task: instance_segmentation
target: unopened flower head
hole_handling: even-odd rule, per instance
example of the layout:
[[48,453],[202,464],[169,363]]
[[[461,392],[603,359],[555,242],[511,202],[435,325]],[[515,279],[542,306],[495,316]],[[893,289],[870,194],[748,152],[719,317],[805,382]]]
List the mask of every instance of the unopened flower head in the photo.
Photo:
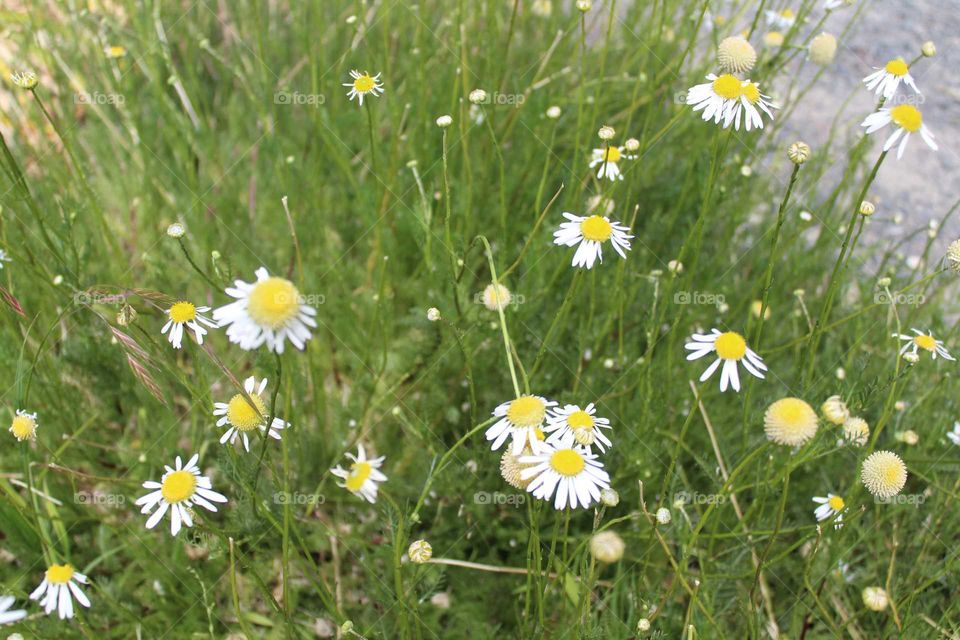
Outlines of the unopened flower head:
[[764,427],[768,439],[778,444],[792,446],[799,446],[807,442],[816,434],[818,427],[818,419],[816,413],[809,404],[798,398],[788,397],[772,403],[768,408],[764,417]]
[[615,130],[609,126],[605,125],[600,128],[598,132],[598,136],[601,140],[608,141],[612,139],[615,135]]
[[800,165],[806,162],[810,158],[811,152],[811,147],[806,143],[802,141],[796,141],[789,146],[787,152],[788,158],[795,164]]
[[766,46],[774,48],[782,46],[784,42],[785,38],[783,33],[779,31],[770,31],[763,35],[763,41]]
[[522,472],[532,465],[520,463],[520,458],[524,456],[529,456],[534,453],[529,446],[525,446],[519,456],[515,455],[510,447],[505,449],[500,462],[500,469],[502,478],[509,484],[515,488],[521,490],[526,490],[533,478],[523,479]]
[[426,316],[429,322],[435,322],[441,320],[441,313],[436,307],[432,307],[427,310]]
[[635,138],[628,138],[624,143],[624,149],[630,152],[636,152],[640,147],[640,141]]
[[625,543],[619,535],[612,531],[607,530],[596,534],[591,539],[589,545],[591,555],[600,562],[607,564],[611,564],[620,560],[623,556],[625,549]]
[[560,107],[555,105],[548,108],[545,113],[548,118],[553,119],[557,119],[561,116],[562,112]]
[[436,123],[438,127],[443,128],[449,127],[453,121],[451,115],[442,115],[436,119]]
[[821,412],[826,420],[836,425],[841,425],[850,417],[850,413],[846,404],[839,395],[835,395],[828,398],[821,406]]
[[901,458],[891,451],[877,451],[867,457],[862,466],[861,473],[861,481],[871,494],[879,498],[889,498],[898,494],[903,488],[907,479],[907,468]]
[[602,504],[607,507],[616,507],[620,501],[619,493],[614,489],[610,488],[606,488],[601,491],[600,498]]
[[960,239],[953,241],[948,247],[946,254],[946,260],[949,267],[952,270],[956,273],[960,274]]
[[862,600],[865,606],[872,611],[879,612],[885,610],[889,604],[889,596],[884,588],[877,586],[870,586],[863,589],[862,594]]
[[848,443],[855,446],[863,446],[867,443],[870,433],[869,425],[863,418],[856,416],[851,416],[843,422],[843,432],[844,440]]
[[182,223],[177,222],[169,225],[166,232],[169,237],[176,239],[178,239],[184,236],[186,229]]
[[411,543],[408,548],[408,556],[412,562],[419,564],[423,564],[429,561],[432,557],[432,547],[430,543],[421,539]]
[[471,103],[476,104],[482,104],[486,102],[488,95],[486,91],[482,89],[473,89],[469,94],[468,98]]
[[580,12],[585,13],[591,10],[592,6],[592,0],[577,0],[576,7]]
[[482,300],[485,307],[491,311],[497,311],[501,309],[506,309],[510,304],[512,300],[512,295],[509,289],[500,283],[496,284],[490,283],[484,290],[482,294]]
[[900,431],[896,432],[895,436],[896,440],[905,444],[913,446],[919,443],[919,435],[913,430],[907,429],[909,430]]
[[922,44],[921,48],[921,52],[924,57],[934,57],[937,52],[935,44],[931,41],[927,41]]
[[743,36],[730,36],[721,41],[717,50],[717,60],[723,70],[730,73],[743,74],[749,72],[754,66],[758,57],[754,48]]
[[658,524],[663,525],[669,524],[672,520],[672,515],[668,508],[659,508],[655,514],[655,518]]
[[825,66],[832,63],[836,55],[838,44],[835,36],[827,32],[823,32],[812,39],[809,46],[808,53],[810,61],[821,66]]
[[876,210],[876,206],[872,202],[864,200],[861,203],[859,207],[859,213],[866,217],[872,216]]
[[32,71],[21,71],[11,74],[11,81],[18,87],[23,89],[32,90],[37,86],[39,81],[37,75]]
[[647,618],[640,618],[637,623],[637,631],[641,633],[645,633],[651,629],[651,621]]

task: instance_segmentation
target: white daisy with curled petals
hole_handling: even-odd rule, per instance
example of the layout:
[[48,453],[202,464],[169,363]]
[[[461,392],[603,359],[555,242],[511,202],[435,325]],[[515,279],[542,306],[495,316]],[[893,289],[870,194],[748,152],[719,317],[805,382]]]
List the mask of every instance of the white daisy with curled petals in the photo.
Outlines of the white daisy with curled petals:
[[593,149],[589,168],[600,167],[597,174],[597,179],[624,180],[619,167],[619,162],[624,159],[633,160],[638,156],[625,153],[625,148],[611,145],[603,149]]
[[586,407],[581,409],[578,405],[568,404],[560,408],[554,409],[548,414],[547,425],[543,431],[551,434],[546,441],[555,445],[565,438],[572,437],[576,443],[585,447],[590,453],[594,444],[603,452],[612,445],[611,440],[599,429],[611,429],[609,419],[596,416],[596,411],[594,403],[589,403]]
[[591,454],[581,447],[576,447],[573,439],[569,436],[555,445],[545,444],[541,451],[532,455],[519,457],[519,463],[529,466],[522,470],[520,476],[522,480],[531,480],[526,490],[538,498],[547,501],[554,497],[554,507],[558,510],[569,507],[575,509],[579,507],[586,508],[599,501],[601,490],[609,488],[609,476],[595,454]]
[[511,448],[513,455],[519,456],[527,443],[535,453],[541,449],[545,437],[543,428],[547,415],[547,410],[557,405],[557,403],[536,395],[522,395],[514,400],[502,403],[494,409],[493,416],[501,418],[485,431],[486,440],[492,441],[491,450],[498,450],[508,438],[512,438]]
[[816,519],[819,522],[835,517],[834,522],[834,526],[837,530],[842,527],[842,513],[845,508],[845,501],[841,496],[829,493],[824,497],[814,497],[812,500],[819,505],[814,511]]
[[745,340],[740,334],[733,332],[721,332],[715,328],[708,334],[692,334],[690,342],[685,344],[685,348],[692,352],[687,355],[687,360],[694,360],[713,354],[717,359],[701,374],[700,382],[704,382],[722,365],[720,380],[720,390],[724,393],[729,385],[738,393],[741,387],[738,371],[738,364],[742,365],[749,373],[758,378],[764,379],[764,373],[767,369],[760,356],[749,348]]
[[184,327],[188,328],[194,332],[198,344],[203,344],[203,336],[209,332],[203,325],[212,328],[217,328],[218,324],[202,314],[211,310],[209,306],[196,307],[193,303],[185,301],[178,301],[167,310],[168,322],[161,328],[161,334],[165,334],[169,331],[168,340],[175,349],[181,349]]
[[726,119],[730,110],[738,103],[743,95],[744,81],[729,73],[718,75],[712,73],[705,76],[709,82],[696,85],[688,90],[685,103],[692,106],[694,111],[702,111],[701,117],[705,121],[713,120],[715,124],[727,123],[721,126],[726,129],[729,125]]
[[217,508],[212,502],[227,503],[227,498],[221,494],[213,491],[210,479],[202,475],[197,464],[200,455],[194,454],[184,466],[179,455],[175,459],[175,469],[165,465],[166,471],[159,482],[145,481],[142,486],[153,491],[137,499],[135,504],[142,507],[141,513],[146,514],[158,507],[146,522],[146,529],[153,529],[169,510],[171,514],[171,534],[177,536],[182,526],[193,527],[192,509],[195,504],[215,513]]
[[0,597],[0,625],[11,624],[26,617],[27,614],[25,610],[11,610],[11,607],[14,603],[16,599],[12,596]]
[[891,335],[905,342],[899,352],[901,356],[909,352],[917,356],[919,349],[929,352],[933,360],[940,356],[947,360],[954,361],[956,360],[947,350],[943,342],[934,338],[932,332],[925,333],[915,328],[911,328],[915,335],[908,335],[895,333]]
[[281,439],[280,431],[290,426],[288,422],[274,416],[268,429],[269,412],[264,399],[264,393],[268,380],[263,378],[258,385],[254,376],[250,376],[243,382],[246,395],[238,393],[227,403],[215,402],[213,415],[221,418],[216,423],[218,427],[229,425],[226,431],[220,439],[220,444],[230,443],[235,444],[238,438],[242,439],[244,449],[249,452],[249,434],[257,429],[262,433],[277,440]]
[[287,339],[298,349],[303,350],[306,342],[311,338],[310,328],[316,328],[316,310],[305,303],[299,291],[289,280],[269,275],[267,268],[261,267],[255,271],[257,281],[251,284],[236,279],[234,287],[228,287],[224,292],[238,300],[213,311],[213,317],[221,327],[227,326],[226,335],[231,342],[239,345],[242,349],[251,350],[266,344],[269,350],[276,353],[282,353]]
[[889,151],[899,140],[900,144],[897,150],[897,159],[901,158],[904,152],[911,134],[918,133],[930,149],[936,151],[938,147],[932,134],[923,122],[922,112],[912,105],[902,104],[892,107],[884,107],[867,117],[861,124],[866,130],[866,134],[871,134],[892,123],[895,125],[895,130],[886,140],[883,147],[883,151]]
[[88,580],[85,575],[75,571],[71,564],[53,564],[46,570],[43,582],[28,596],[32,600],[39,601],[48,616],[56,609],[60,619],[74,618],[73,598],[82,606],[88,608],[92,605],[84,592],[80,589],[79,584],[87,584]]
[[380,81],[381,74],[379,73],[373,76],[366,72],[362,73],[356,70],[351,70],[349,74],[352,80],[348,83],[343,83],[343,87],[349,87],[348,97],[351,101],[356,97],[360,106],[362,106],[364,97],[368,94],[378,98],[383,92],[383,85]]
[[559,229],[554,232],[554,244],[567,247],[578,246],[572,261],[572,267],[584,267],[590,270],[598,259],[602,264],[602,246],[607,241],[622,258],[626,258],[625,252],[631,249],[630,240],[634,237],[627,233],[630,229],[618,222],[601,215],[579,216],[564,211],[563,216],[569,221],[561,223]]
[[889,60],[883,68],[875,68],[874,72],[863,78],[866,88],[878,96],[882,96],[886,99],[892,98],[901,82],[910,87],[916,94],[921,94],[909,72],[909,65],[901,58]]
[[763,128],[763,120],[761,112],[766,114],[769,118],[773,119],[772,109],[777,109],[777,105],[772,103],[769,96],[762,94],[757,83],[746,80],[742,85],[740,97],[729,106],[723,124],[723,128],[728,128],[732,122],[735,130],[739,130],[740,124],[742,118],[746,131]]
[[379,470],[385,460],[384,456],[368,459],[363,444],[358,444],[358,452],[356,456],[350,453],[346,453],[346,457],[352,461],[348,469],[344,469],[339,465],[330,471],[336,476],[343,479],[343,483],[338,485],[372,504],[376,502],[379,483],[385,482],[388,478]]

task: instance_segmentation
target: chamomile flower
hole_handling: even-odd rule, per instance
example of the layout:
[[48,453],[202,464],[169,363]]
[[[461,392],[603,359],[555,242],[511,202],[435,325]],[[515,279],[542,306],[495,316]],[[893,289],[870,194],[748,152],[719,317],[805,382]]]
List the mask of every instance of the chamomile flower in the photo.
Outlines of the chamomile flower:
[[778,444],[792,446],[800,446],[810,440],[816,433],[818,429],[818,420],[816,412],[809,404],[799,398],[789,397],[776,401],[769,406],[764,416],[764,428],[768,439]]
[[137,499],[135,504],[142,507],[140,512],[145,515],[158,507],[147,520],[146,529],[154,528],[169,509],[171,516],[171,534],[177,536],[182,526],[193,527],[193,506],[198,505],[212,512],[216,512],[217,508],[212,502],[227,503],[227,497],[212,490],[211,480],[202,474],[197,464],[200,455],[194,454],[184,466],[180,456],[176,456],[175,467],[165,466],[165,471],[160,482],[147,481],[141,486],[152,491]]
[[863,589],[862,594],[862,600],[865,606],[871,610],[877,612],[885,610],[889,605],[889,596],[884,588],[877,586],[870,586]]
[[559,229],[554,232],[554,244],[561,246],[578,246],[572,261],[572,266],[591,269],[598,259],[602,264],[602,243],[608,242],[621,258],[626,258],[625,251],[630,251],[633,236],[628,234],[629,228],[616,221],[612,221],[607,217],[594,214],[589,216],[579,216],[564,211],[563,216],[569,221],[561,223]]
[[226,294],[238,300],[214,310],[213,319],[218,322],[220,327],[227,327],[226,335],[231,342],[239,345],[242,349],[251,350],[266,344],[270,351],[282,354],[287,338],[298,349],[302,350],[311,336],[310,328],[316,328],[316,309],[304,303],[298,290],[289,280],[270,275],[265,267],[260,267],[255,273],[257,280],[251,284],[236,279],[234,287],[227,287]]
[[521,463],[533,465],[521,472],[521,479],[533,479],[526,489],[536,497],[548,501],[554,496],[554,509],[586,507],[600,500],[600,491],[609,487],[609,476],[595,455],[580,447],[575,448],[573,438],[568,438],[557,445],[545,444],[541,451],[530,456],[524,456],[519,459]]
[[30,413],[23,410],[17,410],[9,429],[10,433],[19,441],[30,440],[34,440],[36,436],[36,431],[38,426],[36,413]]
[[219,426],[230,425],[220,439],[221,445],[229,442],[233,444],[241,437],[245,451],[249,452],[249,434],[256,430],[277,440],[281,439],[280,431],[290,426],[284,420],[274,417],[268,430],[267,423],[270,414],[263,399],[268,380],[264,379],[257,384],[254,376],[250,376],[243,382],[247,397],[238,393],[227,403],[219,402],[214,403],[213,415],[221,417],[215,425]]
[[883,68],[875,68],[874,72],[863,78],[866,88],[874,93],[887,99],[892,98],[901,82],[910,87],[916,94],[921,94],[909,72],[909,65],[901,58],[896,58],[887,62]]
[[194,333],[198,344],[203,344],[203,336],[209,332],[202,324],[215,329],[218,325],[202,314],[211,310],[209,306],[196,307],[193,303],[185,301],[178,301],[167,310],[168,322],[161,328],[161,334],[165,334],[169,331],[168,340],[175,349],[181,349],[184,327],[191,329]]
[[772,109],[779,108],[770,101],[770,97],[761,93],[758,84],[747,80],[742,83],[740,95],[728,108],[723,124],[723,128],[728,128],[732,122],[735,130],[739,130],[742,117],[746,131],[763,128],[763,121],[761,112],[766,114],[769,118],[773,118]]
[[26,617],[27,614],[25,610],[10,610],[11,606],[15,603],[15,598],[12,596],[0,597],[0,625],[10,624]]
[[709,82],[696,85],[688,90],[685,103],[692,106],[695,112],[702,111],[701,118],[705,121],[713,120],[714,124],[720,124],[726,117],[729,111],[741,98],[743,91],[743,81],[731,74],[727,73],[718,76],[712,73],[705,76]]
[[376,502],[378,491],[378,484],[386,481],[387,477],[379,470],[385,459],[384,456],[368,459],[363,444],[358,444],[358,452],[356,456],[350,453],[346,453],[346,457],[352,460],[348,470],[339,465],[330,471],[335,475],[344,480],[343,484],[337,484],[372,504]]
[[960,446],[960,422],[955,422],[952,431],[947,432],[947,438],[955,445]]
[[836,425],[842,425],[850,416],[850,411],[846,404],[839,395],[832,395],[821,405],[821,412],[826,420]]
[[557,403],[536,395],[522,395],[515,399],[498,405],[493,412],[494,417],[501,418],[485,431],[486,440],[492,441],[491,450],[498,450],[506,441],[508,437],[512,439],[511,449],[514,455],[519,456],[527,443],[534,453],[539,452],[543,446],[544,435],[543,428],[547,415],[547,410],[557,405]]
[[904,487],[908,476],[906,466],[898,455],[889,451],[878,451],[873,453],[864,460],[861,470],[861,481],[870,493],[879,498],[889,498],[898,494]]
[[88,584],[88,580],[85,575],[78,572],[69,564],[53,564],[46,570],[43,582],[28,596],[32,600],[38,601],[48,616],[56,609],[60,619],[73,618],[74,614],[73,598],[81,605],[87,608],[91,606],[89,600],[78,584]]
[[772,29],[787,30],[793,26],[796,20],[796,15],[791,9],[786,8],[781,11],[775,11],[769,10],[765,11],[765,18]]
[[862,417],[852,416],[845,420],[842,426],[843,434],[843,439],[848,443],[855,446],[864,446],[869,439],[870,433],[869,425]]
[[811,500],[819,505],[814,512],[816,518],[818,522],[833,518],[835,515],[834,524],[835,528],[839,529],[842,525],[842,513],[845,508],[845,501],[841,496],[829,493],[824,497],[815,497]]
[[911,134],[918,133],[930,149],[936,151],[938,147],[932,134],[923,122],[922,112],[912,105],[902,104],[892,107],[884,107],[867,117],[861,124],[866,130],[866,134],[871,134],[892,123],[895,125],[895,130],[886,140],[883,147],[883,151],[889,151],[899,139],[900,143],[897,151],[898,160],[902,157]]
[[625,147],[611,145],[603,149],[593,149],[589,168],[600,167],[597,174],[597,179],[623,180],[623,176],[620,171],[619,164],[622,159],[634,160],[637,156],[626,153]]
[[720,390],[724,393],[729,385],[738,393],[741,388],[737,364],[741,365],[753,376],[762,379],[767,368],[758,354],[749,348],[745,340],[740,334],[733,332],[721,332],[715,328],[708,334],[694,333],[684,347],[692,353],[687,355],[687,360],[692,361],[713,353],[717,358],[704,372],[698,380],[704,382],[723,364],[720,377]]
[[596,416],[596,411],[594,403],[589,403],[586,407],[581,409],[578,405],[568,404],[549,413],[544,431],[551,434],[547,441],[552,444],[557,444],[562,440],[572,437],[576,443],[585,447],[588,452],[592,452],[592,446],[596,445],[602,453],[613,444],[601,430],[611,428],[609,419]]
[[376,97],[383,93],[383,85],[380,81],[380,72],[373,77],[366,72],[362,73],[356,70],[350,70],[350,76],[353,80],[349,83],[345,83],[341,86],[349,87],[348,97],[351,101],[355,96],[362,107],[364,97],[369,94]]
[[903,334],[891,334],[905,343],[900,350],[900,355],[905,355],[908,351],[914,355],[918,355],[918,349],[922,349],[930,353],[932,359],[936,359],[938,355],[947,360],[954,361],[955,359],[946,349],[943,342],[934,338],[932,332],[924,333],[913,327],[911,330],[917,335],[912,336]]

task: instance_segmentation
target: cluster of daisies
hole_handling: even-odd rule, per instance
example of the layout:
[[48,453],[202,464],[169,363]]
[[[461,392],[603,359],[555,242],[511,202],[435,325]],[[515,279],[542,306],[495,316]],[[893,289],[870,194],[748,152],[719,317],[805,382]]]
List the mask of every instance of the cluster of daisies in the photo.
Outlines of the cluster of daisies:
[[[899,57],[889,60],[882,68],[878,68],[863,79],[865,86],[879,98],[878,110],[866,117],[861,124],[865,129],[866,134],[872,134],[892,124],[893,130],[884,142],[883,151],[887,152],[897,145],[897,158],[901,159],[911,134],[918,134],[931,150],[937,151],[938,147],[932,134],[924,123],[922,113],[914,103],[922,102],[922,95],[910,73],[911,64]],[[910,92],[903,94],[897,92],[901,87],[909,88]],[[922,53],[925,56],[932,53],[925,44]],[[889,101],[892,106],[885,106]]]

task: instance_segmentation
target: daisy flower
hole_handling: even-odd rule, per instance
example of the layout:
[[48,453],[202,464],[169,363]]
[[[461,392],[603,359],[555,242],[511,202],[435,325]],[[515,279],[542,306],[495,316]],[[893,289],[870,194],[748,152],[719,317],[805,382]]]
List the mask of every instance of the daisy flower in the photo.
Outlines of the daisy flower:
[[906,466],[900,457],[891,451],[878,451],[873,453],[864,460],[861,470],[861,481],[871,494],[878,498],[890,498],[898,494],[904,488],[907,478],[907,470]]
[[820,505],[813,511],[818,522],[819,522],[835,517],[834,524],[835,528],[839,529],[842,525],[842,513],[845,508],[845,503],[843,497],[830,493],[825,497],[813,497],[812,501]]
[[629,251],[631,247],[630,241],[634,236],[628,234],[629,228],[616,221],[611,222],[609,218],[595,214],[586,217],[564,212],[563,216],[569,221],[561,223],[559,229],[554,232],[554,244],[569,247],[579,245],[572,261],[572,266],[591,269],[599,258],[602,264],[602,243],[609,241],[612,247],[622,258],[626,258],[625,251]]
[[701,116],[704,121],[712,120],[716,124],[720,124],[734,104],[738,102],[743,93],[743,81],[729,73],[718,76],[712,73],[705,76],[709,82],[696,85],[688,90],[686,98],[686,104],[693,106],[693,111],[703,111]]
[[582,448],[574,448],[573,438],[568,438],[557,445],[545,444],[540,452],[520,458],[520,463],[532,465],[521,472],[521,479],[532,479],[526,490],[538,498],[548,501],[555,495],[554,506],[557,510],[565,508],[589,507],[591,503],[599,501],[601,489],[609,488],[609,476],[595,454],[591,454]]
[[886,99],[892,98],[901,82],[912,88],[915,93],[921,94],[909,72],[909,65],[901,58],[889,60],[883,68],[874,67],[875,71],[862,79],[867,89],[874,92],[878,96],[882,95]]
[[301,351],[311,336],[310,328],[316,328],[316,309],[303,303],[299,291],[290,281],[280,277],[270,276],[266,268],[262,267],[255,271],[257,281],[251,284],[236,279],[235,286],[225,289],[226,294],[238,300],[213,311],[213,317],[220,327],[228,326],[226,333],[229,340],[246,350],[252,350],[266,343],[270,351],[282,353],[287,339]]
[[763,121],[761,111],[773,120],[773,114],[771,109],[779,108],[770,101],[770,97],[761,93],[758,84],[747,80],[742,84],[740,97],[729,105],[723,123],[723,128],[728,128],[732,122],[735,130],[739,130],[742,115],[742,117],[746,131],[763,128]]
[[27,614],[25,610],[10,610],[10,608],[14,603],[16,599],[12,596],[0,597],[0,625],[10,624],[24,618]]
[[358,452],[356,456],[350,453],[346,453],[346,457],[352,461],[348,470],[343,468],[339,465],[331,470],[334,475],[345,480],[343,484],[337,483],[340,487],[345,488],[355,495],[364,499],[372,504],[376,502],[378,491],[378,484],[386,481],[387,477],[379,470],[385,459],[385,455],[371,459],[367,459],[365,450],[362,444],[358,444]]
[[235,394],[228,403],[218,402],[214,403],[213,416],[220,416],[216,426],[230,425],[220,440],[221,444],[229,443],[234,444],[238,437],[242,438],[244,449],[249,453],[249,433],[256,429],[277,440],[281,439],[280,431],[290,426],[284,420],[274,417],[268,430],[267,423],[269,415],[263,396],[268,382],[265,378],[257,385],[255,377],[251,376],[244,381],[244,389],[249,399],[242,394]]
[[943,342],[934,338],[931,332],[924,333],[913,327],[911,330],[917,335],[912,336],[898,333],[892,334],[892,337],[896,337],[905,342],[899,352],[901,356],[908,352],[917,355],[918,349],[922,349],[930,353],[932,359],[936,359],[938,355],[953,362],[955,359],[947,350],[944,346]]
[[845,420],[842,426],[844,440],[848,443],[855,446],[863,446],[869,441],[870,431],[868,423],[862,417],[852,416]]
[[947,437],[954,445],[960,446],[960,422],[955,422],[952,431],[947,432]]
[[159,505],[159,507],[146,522],[146,528],[151,529],[156,526],[166,512],[171,511],[171,534],[175,536],[179,533],[182,525],[189,527],[193,525],[192,513],[194,505],[199,505],[212,512],[217,512],[217,507],[211,502],[226,503],[228,499],[221,494],[213,491],[210,479],[202,475],[197,464],[200,455],[194,454],[184,466],[179,455],[175,458],[175,469],[165,465],[166,472],[161,478],[161,482],[147,481],[141,486],[152,491],[136,500],[135,504],[142,507],[141,513],[146,514]]
[[782,30],[789,30],[794,24],[797,18],[791,9],[787,8],[779,12],[770,10],[765,11],[765,16],[767,21],[771,28]]
[[764,415],[764,428],[768,439],[780,445],[795,446],[801,446],[812,438],[818,430],[818,417],[813,408],[806,402],[798,398],[790,397],[778,400],[770,405]]
[[690,341],[684,347],[692,352],[686,356],[688,361],[699,359],[710,354],[716,354],[716,359],[702,374],[699,381],[704,382],[723,364],[720,379],[720,391],[725,392],[729,384],[736,392],[741,390],[737,364],[741,364],[749,373],[758,378],[764,379],[764,373],[767,369],[760,356],[748,347],[745,340],[740,334],[733,332],[722,332],[714,328],[710,334],[693,334]]
[[538,452],[542,447],[544,436],[543,426],[547,415],[547,410],[557,405],[557,403],[536,395],[523,395],[513,400],[502,403],[495,408],[492,415],[501,419],[486,430],[485,436],[488,441],[493,441],[491,449],[498,450],[506,441],[508,437],[512,438],[511,450],[515,456],[519,456],[528,443],[533,452]]
[[188,301],[178,301],[167,310],[168,320],[161,330],[161,334],[165,334],[169,331],[168,340],[175,349],[180,349],[185,326],[193,331],[198,344],[203,344],[203,336],[209,332],[202,325],[213,328],[219,326],[214,321],[200,314],[210,311],[210,307],[197,307]]
[[826,420],[836,425],[842,425],[850,416],[850,412],[846,404],[839,395],[832,395],[821,405],[821,412]]
[[10,433],[19,441],[32,440],[36,438],[36,431],[38,426],[36,413],[30,413],[23,410],[17,410],[9,429]]
[[69,564],[58,565],[54,564],[47,568],[43,582],[28,596],[32,600],[39,601],[48,616],[56,609],[60,619],[72,618],[74,614],[73,597],[84,607],[89,608],[91,603],[78,584],[87,584],[88,580],[86,576],[78,572]]
[[595,443],[602,453],[612,444],[609,438],[599,430],[611,428],[609,419],[597,417],[594,403],[589,403],[583,410],[577,405],[569,404],[551,411],[547,418],[547,425],[543,431],[553,434],[546,441],[555,445],[560,441],[571,438],[578,444],[584,446],[588,452],[592,452],[591,448]]
[[634,160],[638,156],[625,153],[625,148],[611,145],[603,149],[593,149],[589,168],[600,167],[597,176],[598,179],[623,180],[623,176],[620,171],[619,162],[623,159]]
[[883,147],[883,151],[889,151],[900,139],[900,144],[897,151],[897,159],[902,157],[911,134],[919,133],[924,142],[935,152],[938,148],[933,135],[924,124],[921,111],[912,105],[904,104],[891,107],[884,107],[867,117],[860,125],[866,128],[866,134],[871,134],[892,123],[896,126],[895,130],[887,139]]
[[352,79],[350,83],[345,83],[341,86],[349,87],[348,97],[351,101],[355,96],[362,107],[364,97],[368,94],[378,98],[383,92],[383,85],[380,81],[380,72],[373,77],[366,72],[361,73],[356,70],[351,70],[349,75]]

